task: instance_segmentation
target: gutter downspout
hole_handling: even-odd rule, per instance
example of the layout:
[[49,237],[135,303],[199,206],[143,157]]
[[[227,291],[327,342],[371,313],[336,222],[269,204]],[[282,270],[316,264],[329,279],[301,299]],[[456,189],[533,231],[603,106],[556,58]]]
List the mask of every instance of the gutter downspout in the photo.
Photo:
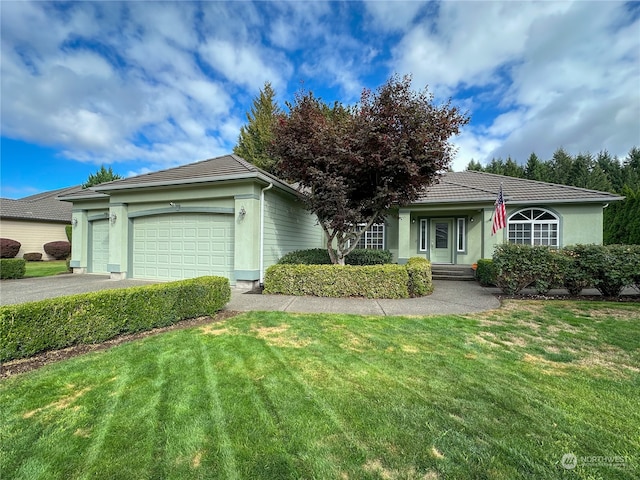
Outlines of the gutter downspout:
[[259,260],[259,276],[260,274],[259,283],[261,288],[264,284],[264,221],[265,199],[265,192],[273,187],[273,183],[269,183],[269,185],[261,190],[260,209],[260,237]]

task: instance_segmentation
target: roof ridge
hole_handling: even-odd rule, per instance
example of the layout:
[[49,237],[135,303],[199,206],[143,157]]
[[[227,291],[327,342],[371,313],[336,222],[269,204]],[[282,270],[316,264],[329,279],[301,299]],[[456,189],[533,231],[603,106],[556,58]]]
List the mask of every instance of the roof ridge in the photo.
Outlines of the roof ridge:
[[100,186],[115,185],[119,182],[124,180],[128,180],[137,178],[141,178],[152,175],[178,169],[185,167],[189,167],[211,161],[218,160],[222,159],[226,157],[232,157],[236,160],[239,158],[233,154],[226,154],[215,157],[213,157],[193,162],[191,162],[171,167],[153,171],[120,179],[102,183],[94,186]]
[[613,194],[612,192],[608,192],[599,190],[590,189],[569,185],[538,180],[526,179],[526,178],[503,175],[487,172],[483,172],[472,170],[466,170],[462,172],[452,172],[455,173],[470,173],[508,179],[517,181],[547,185],[551,185],[557,187],[567,188],[568,189],[594,193],[608,193]]

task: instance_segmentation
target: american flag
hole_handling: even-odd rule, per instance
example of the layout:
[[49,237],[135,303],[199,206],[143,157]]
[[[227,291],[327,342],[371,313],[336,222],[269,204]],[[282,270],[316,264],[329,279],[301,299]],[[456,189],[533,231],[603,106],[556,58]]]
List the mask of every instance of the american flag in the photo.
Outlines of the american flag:
[[503,194],[502,185],[501,183],[499,194],[497,199],[495,203],[495,209],[493,217],[492,230],[491,236],[495,235],[497,231],[501,229],[506,227],[506,208]]

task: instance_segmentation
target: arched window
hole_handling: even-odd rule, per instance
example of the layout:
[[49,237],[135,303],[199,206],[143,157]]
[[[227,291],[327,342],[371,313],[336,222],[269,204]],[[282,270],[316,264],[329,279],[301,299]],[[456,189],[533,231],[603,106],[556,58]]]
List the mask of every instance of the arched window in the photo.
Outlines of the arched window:
[[544,245],[554,247],[559,247],[558,233],[559,229],[559,220],[557,216],[549,211],[537,208],[527,208],[514,213],[508,218],[508,239],[510,243],[533,245]]

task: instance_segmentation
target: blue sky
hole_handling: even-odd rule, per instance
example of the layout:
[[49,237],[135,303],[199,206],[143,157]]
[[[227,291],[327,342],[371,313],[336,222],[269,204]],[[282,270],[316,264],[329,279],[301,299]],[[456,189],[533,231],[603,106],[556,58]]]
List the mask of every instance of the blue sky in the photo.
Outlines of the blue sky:
[[459,148],[453,170],[462,170],[472,158],[484,162],[509,156],[523,163],[532,151],[546,160],[561,146],[571,153],[607,151],[622,158],[633,145],[640,145],[640,2],[591,1],[497,2],[473,1],[429,2],[380,1],[331,3],[325,2],[96,2],[62,3],[1,1],[1,197],[16,198],[81,183],[103,163],[124,177],[231,153],[252,100],[266,81],[270,81],[283,105],[302,84],[327,101],[357,102],[362,89],[379,87],[391,74],[412,74],[415,88],[429,87],[438,102],[448,99],[471,114],[471,122],[453,142]]

